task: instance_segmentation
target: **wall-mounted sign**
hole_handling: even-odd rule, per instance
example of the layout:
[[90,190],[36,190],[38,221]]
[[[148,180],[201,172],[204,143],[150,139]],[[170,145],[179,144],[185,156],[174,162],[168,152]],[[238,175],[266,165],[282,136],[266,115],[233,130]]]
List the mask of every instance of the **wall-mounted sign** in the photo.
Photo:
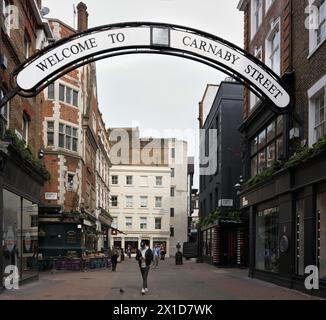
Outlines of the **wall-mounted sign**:
[[167,54],[194,60],[216,68],[241,81],[250,84],[251,90],[261,97],[269,101],[271,105],[280,108],[284,108],[290,105],[290,96],[280,78],[269,68],[253,56],[232,44],[216,36],[194,29],[170,24],[145,22],[132,22],[98,27],[70,37],[52,45],[30,59],[15,72],[17,86],[19,90],[36,95],[38,90],[49,80],[51,81],[84,64],[111,56],[136,53],[156,53]]
[[233,207],[233,199],[223,199],[219,200],[219,206],[222,207]]
[[54,193],[49,192],[45,193],[45,200],[58,200],[58,193]]

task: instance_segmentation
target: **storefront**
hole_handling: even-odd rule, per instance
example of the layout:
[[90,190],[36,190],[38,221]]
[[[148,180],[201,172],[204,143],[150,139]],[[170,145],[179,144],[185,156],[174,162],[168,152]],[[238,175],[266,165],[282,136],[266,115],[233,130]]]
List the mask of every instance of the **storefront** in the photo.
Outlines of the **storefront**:
[[325,172],[326,160],[325,152],[307,162],[303,162],[293,167],[280,170],[273,176],[262,182],[250,187],[243,191],[241,196],[242,210],[249,213],[250,217],[250,276],[255,277],[289,287],[304,291],[305,267],[311,265],[319,267],[320,289],[316,294],[326,297],[326,176]]
[[9,145],[6,150],[2,149],[0,153],[0,237],[2,245],[0,260],[0,275],[2,279],[12,271],[8,268],[15,268],[19,273],[19,278],[21,282],[39,277],[38,276],[37,260],[38,242],[38,212],[39,196],[42,186],[47,178],[29,162],[25,161],[16,149]]

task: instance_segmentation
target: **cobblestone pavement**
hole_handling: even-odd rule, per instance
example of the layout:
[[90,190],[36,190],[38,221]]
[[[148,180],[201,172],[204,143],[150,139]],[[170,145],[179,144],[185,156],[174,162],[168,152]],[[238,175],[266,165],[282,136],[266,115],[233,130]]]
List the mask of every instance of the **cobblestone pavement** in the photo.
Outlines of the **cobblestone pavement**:
[[121,300],[220,300],[265,299],[270,300],[274,299],[281,300],[309,300],[318,298],[255,279],[248,278],[248,271],[237,269],[218,269],[213,266],[186,261],[180,266],[176,266],[173,259],[162,261],[157,269],[151,269],[149,276],[149,293],[142,297],[140,292],[142,283],[139,268],[134,258],[118,264],[117,271],[113,272],[107,269],[103,270],[83,272],[71,272],[41,273],[39,281],[23,285],[19,290],[11,291],[6,291],[0,295],[0,300]]

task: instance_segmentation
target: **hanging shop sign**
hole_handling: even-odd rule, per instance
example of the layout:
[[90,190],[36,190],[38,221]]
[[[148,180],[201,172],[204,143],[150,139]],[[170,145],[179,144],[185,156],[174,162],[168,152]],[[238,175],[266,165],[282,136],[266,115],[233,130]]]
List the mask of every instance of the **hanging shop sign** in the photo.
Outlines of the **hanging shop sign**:
[[[15,71],[13,77],[15,82],[17,94],[25,96],[34,96],[52,82],[67,73],[83,65],[97,60],[125,54],[146,53],[172,55],[201,62],[225,73],[248,86],[251,91],[277,109],[283,109],[289,106],[291,102],[291,97],[281,79],[269,68],[260,61],[240,48],[225,40],[202,31],[191,28],[169,24],[144,22],[129,22],[93,28],[59,41],[41,51],[28,60]],[[6,99],[0,102],[2,106]]]

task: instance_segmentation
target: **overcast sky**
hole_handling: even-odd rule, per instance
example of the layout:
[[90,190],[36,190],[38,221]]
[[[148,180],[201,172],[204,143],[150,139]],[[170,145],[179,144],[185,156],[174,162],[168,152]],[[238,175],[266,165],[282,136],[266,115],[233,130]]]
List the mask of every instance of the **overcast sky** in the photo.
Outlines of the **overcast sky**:
[[[187,137],[181,132],[198,129],[198,102],[202,99],[207,83],[217,84],[227,77],[223,73],[199,63],[176,57],[143,55],[130,55],[103,60],[97,63],[98,85],[100,108],[107,127],[128,127],[136,124],[140,127],[142,136],[153,136],[158,137],[171,136],[171,130],[180,130],[174,134],[177,138],[189,140],[189,154],[198,157],[197,146],[191,136]],[[102,0],[83,0],[88,7],[89,17],[89,27],[120,22],[137,21],[163,22],[192,27],[217,35],[243,48],[243,14],[236,9],[239,0]],[[51,8],[48,17],[57,18],[72,26],[74,25],[73,4],[77,5],[78,1],[68,0],[43,0],[43,5]]]

